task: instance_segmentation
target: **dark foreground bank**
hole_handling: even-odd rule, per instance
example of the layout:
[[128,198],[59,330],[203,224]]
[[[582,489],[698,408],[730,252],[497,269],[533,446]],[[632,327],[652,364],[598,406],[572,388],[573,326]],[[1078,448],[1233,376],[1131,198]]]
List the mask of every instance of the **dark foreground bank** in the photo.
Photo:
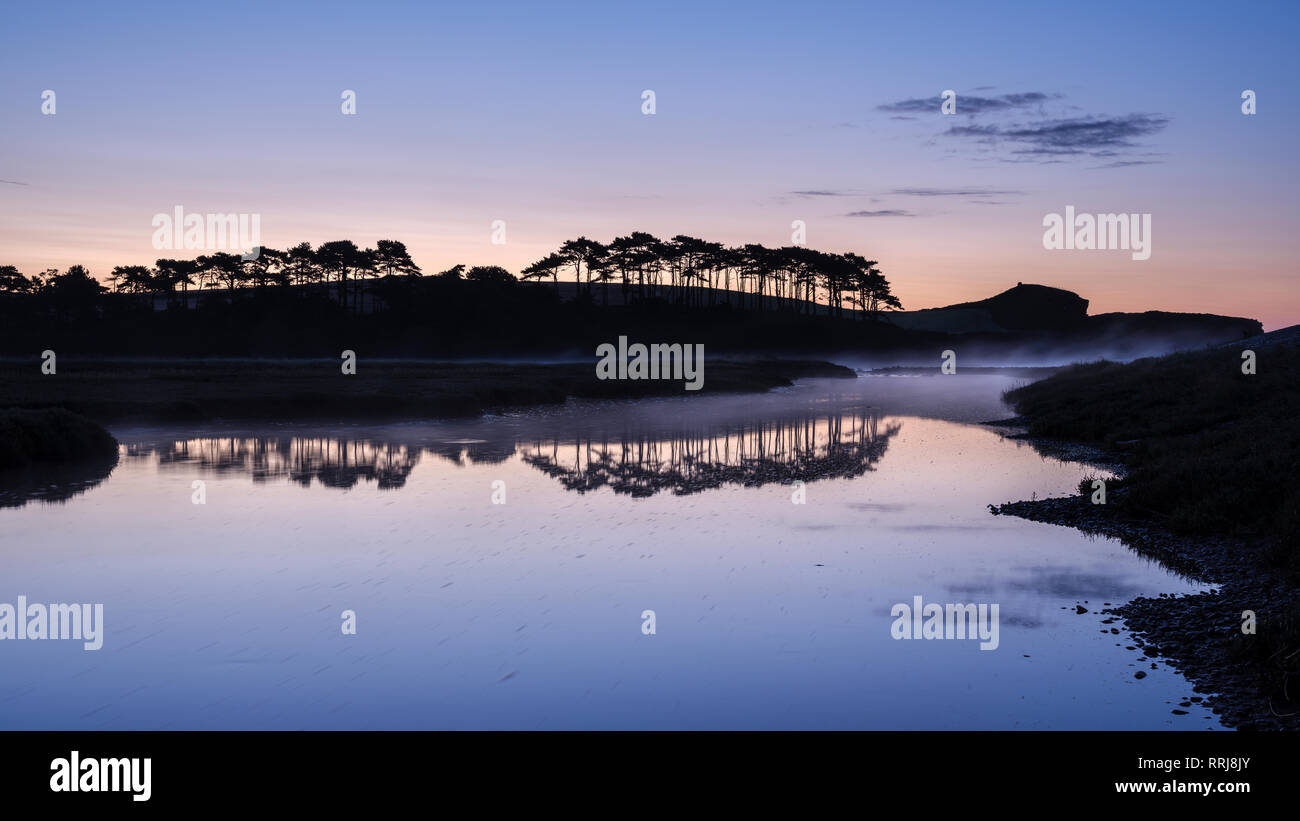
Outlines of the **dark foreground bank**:
[[60,408],[38,410],[22,409],[0,409],[0,471],[21,470],[35,465],[61,464],[91,460],[107,460],[116,458],[118,444],[111,434],[96,422]]
[[108,476],[117,464],[118,444],[112,435],[99,423],[60,408],[36,409],[0,409],[0,508],[21,506],[32,500],[52,502],[64,501],[94,486]]
[[25,409],[62,408],[102,422],[163,422],[220,419],[293,421],[339,419],[412,419],[469,416],[521,406],[561,403],[570,398],[631,399],[653,396],[690,396],[729,392],[753,392],[788,386],[800,378],[857,378],[852,369],[820,361],[770,360],[706,361],[700,390],[686,391],[683,380],[598,380],[593,363],[541,364],[457,363],[408,360],[358,360],[355,374],[343,374],[340,360],[206,360],[132,361],[59,358],[55,375],[42,374],[39,361],[7,361],[0,365],[0,404]]
[[[1079,496],[1004,504],[993,512],[1070,526],[1115,538],[1192,578],[1219,585],[1217,592],[1191,596],[1136,599],[1112,611],[1126,621],[1147,657],[1164,659],[1185,674],[1229,725],[1245,729],[1300,729],[1300,684],[1288,680],[1300,670],[1300,546],[1300,350],[1292,334],[1279,332],[1227,347],[1118,364],[1103,362],[1077,366],[1007,394],[1029,439],[1049,451],[1061,440],[1085,443],[1119,470],[1120,477],[1106,480],[1105,504],[1094,503],[1093,477],[1084,477]],[[1254,373],[1243,372],[1244,350],[1254,353]]]

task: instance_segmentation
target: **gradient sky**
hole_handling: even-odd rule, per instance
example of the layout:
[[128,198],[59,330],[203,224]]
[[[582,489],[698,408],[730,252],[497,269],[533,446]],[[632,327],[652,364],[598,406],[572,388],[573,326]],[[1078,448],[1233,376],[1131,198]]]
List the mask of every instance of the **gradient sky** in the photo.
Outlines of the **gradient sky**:
[[[1256,317],[1270,329],[1300,322],[1297,232],[1300,3],[1130,2],[1066,5],[1038,3],[550,3],[360,4],[31,3],[7,8],[0,49],[0,261],[29,273],[81,263],[103,279],[113,266],[195,254],[153,249],[151,216],[172,211],[260,213],[263,244],[280,249],[300,241],[402,239],[427,273],[461,262],[521,268],[580,233],[604,241],[633,230],[738,243],[790,244],[792,220],[805,220],[809,246],[876,258],[908,309],[982,298],[1023,280],[1068,288],[1091,300],[1091,312],[1163,309]],[[1043,216],[1071,205],[1081,212],[1151,213],[1154,251],[1146,262],[1121,251],[1049,251],[1042,248]],[[946,88],[957,91],[957,115],[940,115],[937,96]],[[340,114],[342,90],[357,92],[357,115]],[[1257,115],[1240,113],[1242,89],[1257,93]],[[41,91],[57,93],[57,115],[41,115]],[[490,244],[490,225],[506,220],[507,244]],[[641,114],[642,90],[656,91],[657,114]]]

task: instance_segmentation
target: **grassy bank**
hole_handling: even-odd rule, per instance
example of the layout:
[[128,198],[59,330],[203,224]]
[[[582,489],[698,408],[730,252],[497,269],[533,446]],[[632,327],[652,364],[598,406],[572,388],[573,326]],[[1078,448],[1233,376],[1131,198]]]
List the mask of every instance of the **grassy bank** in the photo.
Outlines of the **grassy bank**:
[[1257,373],[1242,374],[1241,348],[1229,347],[1141,360],[1127,364],[1103,362],[1076,366],[1041,381],[1008,392],[1006,397],[1023,419],[1031,436],[1087,442],[1121,454],[1129,469],[1125,478],[1108,486],[1124,492],[1112,495],[1114,514],[1154,519],[1175,533],[1193,536],[1225,536],[1260,545],[1263,560],[1300,572],[1300,389],[1300,347],[1278,346],[1257,349]]
[[[1082,482],[1083,496],[1004,504],[993,511],[1068,526],[1119,539],[1135,550],[1196,579],[1217,584],[1217,591],[1188,596],[1141,597],[1108,611],[1123,618],[1143,655],[1161,658],[1185,675],[1227,725],[1245,729],[1300,729],[1300,698],[1290,680],[1300,673],[1300,552],[1296,536],[1300,515],[1300,353],[1293,333],[1280,332],[1234,346],[1120,364],[1098,363],[1078,366],[1006,394],[1032,437],[1090,443],[1116,457],[1128,469],[1123,479],[1108,481],[1106,505],[1090,504],[1091,482]],[[1241,354],[1246,348],[1257,353],[1257,373],[1243,375]],[[1251,631],[1242,629],[1247,612],[1259,621]]]
[[24,468],[38,464],[57,464],[99,459],[106,460],[113,459],[117,452],[117,442],[100,424],[63,409],[55,408],[39,410],[13,409],[0,409],[0,470]]
[[730,392],[763,391],[790,385],[796,379],[813,377],[856,378],[852,369],[818,361],[706,361],[700,391],[686,391],[681,380],[597,380],[594,364],[537,364],[453,363],[404,360],[359,361],[355,375],[342,375],[338,360],[182,360],[159,362],[59,359],[57,375],[41,375],[38,361],[0,363],[0,396],[4,404],[25,408],[63,408],[100,421],[186,421],[218,418],[285,421],[337,419],[415,419],[473,415],[513,407],[564,402],[567,398],[636,398],[654,396],[694,396]]

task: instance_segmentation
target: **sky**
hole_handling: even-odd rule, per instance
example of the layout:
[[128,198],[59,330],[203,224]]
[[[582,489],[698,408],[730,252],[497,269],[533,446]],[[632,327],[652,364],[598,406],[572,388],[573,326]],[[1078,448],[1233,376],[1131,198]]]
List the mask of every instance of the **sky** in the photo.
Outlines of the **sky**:
[[[738,244],[790,245],[798,219],[810,247],[876,259],[907,309],[978,300],[1023,281],[1068,288],[1090,300],[1090,312],[1168,310],[1254,317],[1270,329],[1300,323],[1297,136],[1300,132],[1299,3],[1129,2],[1088,3],[474,3],[29,3],[7,7],[0,35],[0,261],[29,274],[81,263],[103,280],[113,267],[201,253],[155,249],[153,217],[174,212],[259,214],[262,244],[276,248],[348,238],[365,247],[384,237],[403,241],[426,273],[459,264],[500,264],[516,272],[579,234],[603,241],[637,230]],[[1044,218],[1072,206],[1077,213],[1150,214],[1151,258],[1136,261],[1127,250],[1044,249]],[[1242,91],[1255,91],[1256,114],[1242,113]],[[355,91],[356,114],[342,113],[344,90]],[[955,113],[940,110],[943,91],[955,91]],[[44,91],[54,91],[55,113],[42,112]],[[493,222],[505,222],[504,244],[493,243]],[[654,114],[643,113],[646,90],[654,91]]]

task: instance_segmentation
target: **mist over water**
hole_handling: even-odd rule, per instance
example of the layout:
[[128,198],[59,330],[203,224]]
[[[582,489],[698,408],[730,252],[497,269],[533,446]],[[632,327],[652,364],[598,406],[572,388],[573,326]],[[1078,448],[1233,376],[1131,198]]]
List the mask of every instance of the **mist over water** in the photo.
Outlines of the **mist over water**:
[[[999,399],[1014,377],[873,375],[854,380],[813,380],[766,394],[569,404],[480,419],[392,425],[129,428],[114,430],[123,448],[113,473],[55,505],[34,498],[0,511],[0,600],[103,602],[104,649],[86,653],[72,642],[8,641],[0,674],[0,722],[10,728],[596,728],[1201,728],[1217,725],[1200,706],[1171,717],[1169,706],[1192,692],[1181,676],[1142,657],[1096,611],[1136,596],[1204,590],[1118,544],[1061,527],[989,515],[987,504],[1070,492],[1090,467],[1053,460],[976,423],[1011,415]],[[893,640],[891,607],[920,595],[926,602],[999,604],[1000,646],[983,652],[974,640]],[[356,611],[357,635],[340,633],[343,610]],[[642,634],[643,611],[656,611],[656,634]],[[205,482],[206,504],[190,503],[195,480]],[[496,482],[504,482],[505,504],[491,503]]]

